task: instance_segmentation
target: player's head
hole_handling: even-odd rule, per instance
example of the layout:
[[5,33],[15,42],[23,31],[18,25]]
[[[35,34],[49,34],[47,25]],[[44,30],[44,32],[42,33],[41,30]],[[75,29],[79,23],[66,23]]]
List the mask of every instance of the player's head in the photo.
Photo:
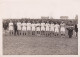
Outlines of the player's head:
[[73,21],[69,21],[69,24],[73,23],[71,22]]
[[43,19],[42,22],[43,23],[44,23]]
[[49,23],[49,21],[46,22]]
[[12,20],[9,21],[12,22]]
[[34,21],[31,22],[36,23]]
[[58,22],[57,22],[54,24],[58,24]]
[[20,22],[20,20],[17,21]]
[[22,22],[25,23],[25,21]]
[[51,21],[51,25],[52,24],[55,22]]
[[65,21],[60,22],[63,24],[64,22]]
[[39,23],[38,19],[37,22],[38,23]]
[[29,23],[30,23],[29,19],[28,22]]

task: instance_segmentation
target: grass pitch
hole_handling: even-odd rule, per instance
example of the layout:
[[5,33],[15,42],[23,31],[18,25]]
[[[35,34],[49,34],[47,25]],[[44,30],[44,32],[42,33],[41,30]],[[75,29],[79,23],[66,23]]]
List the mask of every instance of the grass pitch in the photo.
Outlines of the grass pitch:
[[36,37],[33,37],[29,36],[31,37],[23,36],[3,36],[3,55],[77,55],[78,53],[78,38],[72,37],[74,38],[70,38],[66,37],[64,38],[58,37],[38,37],[34,36]]

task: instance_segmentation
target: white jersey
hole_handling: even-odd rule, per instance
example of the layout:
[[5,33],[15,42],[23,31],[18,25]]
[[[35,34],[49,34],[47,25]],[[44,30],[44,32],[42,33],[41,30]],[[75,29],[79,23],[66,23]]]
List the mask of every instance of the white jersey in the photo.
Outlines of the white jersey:
[[21,30],[21,22],[17,22],[17,30]]
[[65,24],[64,23],[62,24],[61,22],[60,27],[61,25],[60,31],[65,32]]
[[13,23],[11,21],[9,24],[9,30],[13,30]]
[[59,26],[60,28],[59,24],[55,24],[55,32],[59,32]]
[[27,23],[27,30],[31,30],[31,23]]
[[50,31],[54,31],[54,24],[50,24]]
[[36,31],[40,31],[40,25],[41,27],[40,23],[37,23],[36,26]]
[[45,31],[45,23],[41,23],[41,31]]
[[46,31],[50,31],[50,24],[48,23],[46,23]]
[[32,31],[35,31],[36,24],[34,23],[32,23]]
[[26,23],[22,23],[22,31],[26,31]]

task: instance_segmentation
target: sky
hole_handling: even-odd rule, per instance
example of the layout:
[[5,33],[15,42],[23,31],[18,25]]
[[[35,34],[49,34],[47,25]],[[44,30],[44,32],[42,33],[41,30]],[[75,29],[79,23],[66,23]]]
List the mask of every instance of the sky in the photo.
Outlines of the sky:
[[80,6],[79,8],[80,2],[80,0],[1,0],[0,3],[0,13],[1,11],[0,16],[2,18],[40,18],[42,16],[47,16],[52,17],[56,19],[59,19],[61,15],[62,16],[69,16],[70,19],[74,19],[77,13],[78,16],[80,13],[79,14],[80,10]]

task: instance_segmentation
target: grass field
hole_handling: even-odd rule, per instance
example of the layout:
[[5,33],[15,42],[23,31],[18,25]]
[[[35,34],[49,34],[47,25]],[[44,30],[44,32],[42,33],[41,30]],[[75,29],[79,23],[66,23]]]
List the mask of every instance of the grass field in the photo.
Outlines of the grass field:
[[3,36],[3,54],[6,55],[77,55],[78,53],[78,38],[72,37],[74,38],[70,38],[66,37],[64,38],[58,37],[50,37],[52,38],[48,37],[34,37],[20,36]]

